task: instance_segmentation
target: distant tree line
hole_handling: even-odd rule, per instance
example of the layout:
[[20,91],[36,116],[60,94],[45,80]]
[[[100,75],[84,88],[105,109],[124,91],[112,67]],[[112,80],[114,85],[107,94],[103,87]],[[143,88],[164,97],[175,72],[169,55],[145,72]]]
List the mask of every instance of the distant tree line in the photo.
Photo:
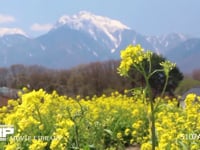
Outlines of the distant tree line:
[[[123,93],[125,89],[130,89],[134,87],[144,86],[144,80],[139,73],[135,70],[131,70],[130,74],[131,78],[123,78],[117,73],[117,69],[119,65],[120,61],[118,60],[111,60],[103,62],[92,62],[94,63],[80,65],[71,69],[65,70],[55,70],[36,65],[31,66],[27,66],[20,64],[13,65],[8,68],[0,68],[0,86],[3,87],[3,86],[12,88],[16,89],[20,89],[27,86],[30,90],[42,88],[48,92],[55,90],[62,95],[67,95],[73,97],[79,95],[83,97],[96,95],[99,96],[103,94],[109,94],[114,91],[118,91],[121,93]],[[173,95],[173,92],[183,78],[182,74],[177,67],[171,71],[169,83],[167,87],[167,92]],[[164,83],[164,72],[160,72],[152,77],[150,81],[152,87],[158,96],[161,91],[162,86]],[[153,69],[159,69],[159,63],[166,59],[157,55],[153,55],[153,59],[152,64]],[[134,81],[130,79],[135,79]]]
[[74,68],[67,70],[55,70],[36,65],[31,66],[27,66],[20,64],[13,65],[8,68],[0,68],[0,86],[3,87],[3,86],[11,88],[20,89],[27,86],[30,90],[43,88],[48,92],[55,90],[60,94],[65,95],[72,96],[80,95],[84,97],[87,96],[97,95],[98,96],[102,94],[102,93],[107,94],[117,90],[117,91],[122,92],[126,89],[131,88],[131,83],[127,81],[128,79],[121,78],[117,73],[117,68],[119,64],[119,61],[113,60],[103,62],[96,62],[88,64],[78,66]]

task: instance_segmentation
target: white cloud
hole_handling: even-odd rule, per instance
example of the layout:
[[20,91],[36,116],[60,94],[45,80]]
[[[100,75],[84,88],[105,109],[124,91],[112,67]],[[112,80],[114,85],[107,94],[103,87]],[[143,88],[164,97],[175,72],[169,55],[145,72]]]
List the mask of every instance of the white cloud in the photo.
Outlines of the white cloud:
[[0,15],[0,23],[5,23],[14,22],[15,20],[16,19],[12,16],[1,14]]
[[48,31],[54,26],[51,24],[40,24],[36,23],[31,26],[31,30],[38,31]]
[[0,36],[3,36],[9,34],[21,34],[25,36],[28,36],[26,34],[22,29],[18,28],[0,28]]

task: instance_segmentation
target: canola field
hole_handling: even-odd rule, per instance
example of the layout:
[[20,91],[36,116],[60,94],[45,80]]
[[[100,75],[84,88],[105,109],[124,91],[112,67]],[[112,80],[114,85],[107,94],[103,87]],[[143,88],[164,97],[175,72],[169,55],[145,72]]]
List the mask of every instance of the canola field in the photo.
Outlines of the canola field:
[[[133,145],[139,145],[142,150],[151,150],[151,134],[150,130],[151,126],[150,117],[150,107],[148,101],[144,102],[142,97],[127,96],[126,93],[123,95],[116,92],[109,96],[102,95],[100,98],[95,96],[91,98],[87,97],[83,99],[79,96],[73,99],[66,96],[60,96],[55,92],[50,94],[41,89],[37,91],[28,91],[25,88],[24,91],[17,100],[9,100],[8,105],[0,108],[0,116],[1,124],[14,126],[14,133],[9,135],[8,136],[6,141],[0,141],[0,149],[11,150],[28,150],[26,149],[35,150],[73,150],[77,149],[88,150],[92,149],[99,150],[106,150],[125,149],[126,146]],[[177,99],[169,99],[168,97],[155,99],[155,120],[157,143],[156,149],[159,150],[185,150],[196,150],[200,149],[200,117],[199,113],[200,107],[200,98],[193,94],[190,94],[185,98],[186,108],[177,107]]]

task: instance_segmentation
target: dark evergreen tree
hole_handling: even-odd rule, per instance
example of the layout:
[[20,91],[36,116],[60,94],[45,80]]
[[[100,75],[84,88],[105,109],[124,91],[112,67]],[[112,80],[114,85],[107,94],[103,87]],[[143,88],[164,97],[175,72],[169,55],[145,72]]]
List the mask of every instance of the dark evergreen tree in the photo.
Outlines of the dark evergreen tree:
[[[169,74],[169,78],[166,90],[166,94],[172,96],[174,96],[174,92],[179,83],[183,78],[183,74],[180,71],[178,67],[173,68]],[[151,86],[153,90],[154,96],[160,95],[163,89],[165,82],[166,77],[164,71],[159,71],[152,75],[150,79],[150,86]],[[129,73],[129,77],[132,82],[132,86],[134,87],[138,87],[139,86],[144,87],[145,85],[144,79],[138,71],[134,69],[131,69]],[[162,70],[162,65],[161,67],[160,63],[166,60],[166,58],[165,58],[160,55],[154,53],[152,56],[151,63],[151,70]],[[144,60],[143,63],[143,65],[145,69],[145,71],[149,71],[149,65],[148,65],[146,60]]]

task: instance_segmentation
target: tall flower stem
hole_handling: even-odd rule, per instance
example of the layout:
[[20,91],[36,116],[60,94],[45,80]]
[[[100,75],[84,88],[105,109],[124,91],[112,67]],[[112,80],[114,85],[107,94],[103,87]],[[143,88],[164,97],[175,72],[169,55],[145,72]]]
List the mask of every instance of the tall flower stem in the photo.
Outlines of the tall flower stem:
[[148,96],[146,94],[146,97],[150,97],[149,98],[151,111],[150,118],[151,122],[150,126],[151,130],[152,146],[152,150],[156,150],[155,149],[157,145],[157,140],[155,128],[155,121],[154,106],[154,100],[152,95],[152,91],[151,87],[149,83],[149,79],[146,74],[147,73],[143,72],[143,75],[145,79],[146,85],[146,91],[147,89],[146,93],[148,93]]
[[169,78],[169,76],[170,75],[166,74],[166,78],[164,86],[162,91],[161,96],[162,98],[164,95],[164,93],[166,90]]

